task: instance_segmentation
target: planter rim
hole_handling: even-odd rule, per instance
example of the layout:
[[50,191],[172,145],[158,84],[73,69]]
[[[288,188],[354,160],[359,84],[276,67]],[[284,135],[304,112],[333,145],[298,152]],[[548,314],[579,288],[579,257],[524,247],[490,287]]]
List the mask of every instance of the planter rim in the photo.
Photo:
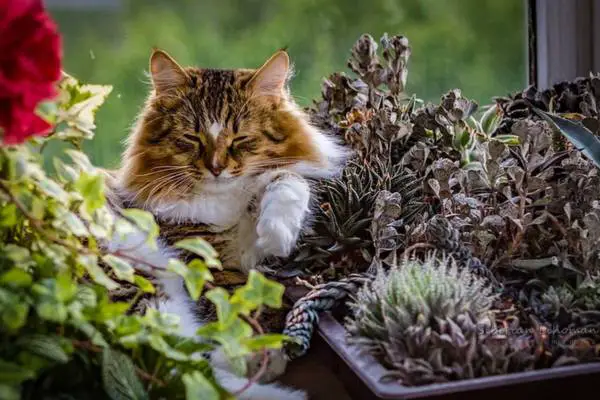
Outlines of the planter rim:
[[435,395],[439,395],[527,383],[555,378],[562,378],[577,375],[600,373],[600,363],[596,362],[576,365],[536,370],[485,377],[411,387],[392,382],[388,383],[381,382],[381,378],[388,372],[373,356],[353,345],[348,344],[346,340],[346,332],[343,326],[327,311],[320,315],[317,330],[319,334],[335,352],[377,397],[385,399],[407,399],[420,398]]

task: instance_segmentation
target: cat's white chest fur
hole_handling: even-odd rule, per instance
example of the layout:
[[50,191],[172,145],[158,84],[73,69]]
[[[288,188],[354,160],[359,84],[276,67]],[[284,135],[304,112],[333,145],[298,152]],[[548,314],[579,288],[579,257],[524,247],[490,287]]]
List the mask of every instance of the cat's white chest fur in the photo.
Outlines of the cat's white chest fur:
[[184,200],[179,200],[165,204],[161,204],[155,207],[154,212],[158,217],[173,221],[179,223],[188,222],[209,224],[224,228],[228,228],[237,224],[245,211],[251,198],[251,192],[245,186],[243,182],[227,183],[210,182],[204,184],[195,191],[197,193]]

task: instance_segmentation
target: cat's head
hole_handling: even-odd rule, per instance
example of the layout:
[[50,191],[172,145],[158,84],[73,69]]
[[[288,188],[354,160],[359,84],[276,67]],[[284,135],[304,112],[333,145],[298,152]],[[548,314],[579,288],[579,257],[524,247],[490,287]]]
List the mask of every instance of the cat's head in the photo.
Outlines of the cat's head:
[[142,202],[154,196],[183,198],[189,192],[201,190],[203,186],[213,188],[226,187],[274,168],[286,168],[307,177],[320,178],[335,174],[348,155],[344,149],[309,123],[307,117],[295,103],[289,93],[287,86],[290,75],[290,59],[283,49],[275,53],[258,69],[239,69],[225,70],[183,67],[164,51],[155,49],[150,58],[151,92],[129,139],[120,173],[122,185],[130,192],[134,192]]

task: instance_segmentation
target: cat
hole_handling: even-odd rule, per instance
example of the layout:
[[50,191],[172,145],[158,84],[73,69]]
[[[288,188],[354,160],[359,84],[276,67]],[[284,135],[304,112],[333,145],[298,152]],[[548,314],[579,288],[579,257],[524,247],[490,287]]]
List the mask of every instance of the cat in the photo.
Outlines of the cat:
[[[341,144],[312,125],[303,110],[296,104],[288,88],[292,70],[287,50],[278,50],[258,69],[237,69],[223,70],[180,66],[165,50],[154,49],[150,57],[151,90],[127,140],[120,167],[109,174],[109,187],[121,206],[149,210],[160,224],[174,226],[181,231],[188,229],[207,240],[218,252],[224,268],[247,272],[260,267],[271,258],[290,255],[302,230],[309,224],[311,213],[311,182],[339,174],[350,152]],[[180,277],[161,274],[160,281],[164,295],[158,302],[157,309],[179,315],[182,335],[193,337],[203,321],[198,316]],[[165,266],[170,257],[182,257],[172,246],[173,238],[159,241],[158,251],[144,245],[145,237],[116,238],[106,246],[112,251],[130,252],[138,260]],[[305,399],[305,393],[272,383],[253,384],[240,399]],[[247,378],[236,376],[229,368],[223,354],[217,349],[210,358],[218,381],[227,391],[236,391],[247,382]],[[281,352],[273,352],[264,381],[270,382],[285,371],[285,359]],[[141,271],[145,268],[142,262],[137,268]]]

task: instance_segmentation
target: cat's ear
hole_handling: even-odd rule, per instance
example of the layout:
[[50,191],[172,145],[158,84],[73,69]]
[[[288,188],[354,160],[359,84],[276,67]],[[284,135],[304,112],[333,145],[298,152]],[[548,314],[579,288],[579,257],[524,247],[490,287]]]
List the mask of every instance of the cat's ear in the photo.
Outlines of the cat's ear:
[[283,93],[286,82],[288,78],[290,63],[289,56],[285,50],[280,50],[274,54],[255,72],[248,85],[251,91],[257,95],[263,95],[274,96],[279,98]]
[[150,72],[152,79],[153,86],[157,92],[163,92],[170,89],[184,85],[187,81],[187,75],[184,70],[169,54],[162,50],[158,49],[154,49],[150,58]]

